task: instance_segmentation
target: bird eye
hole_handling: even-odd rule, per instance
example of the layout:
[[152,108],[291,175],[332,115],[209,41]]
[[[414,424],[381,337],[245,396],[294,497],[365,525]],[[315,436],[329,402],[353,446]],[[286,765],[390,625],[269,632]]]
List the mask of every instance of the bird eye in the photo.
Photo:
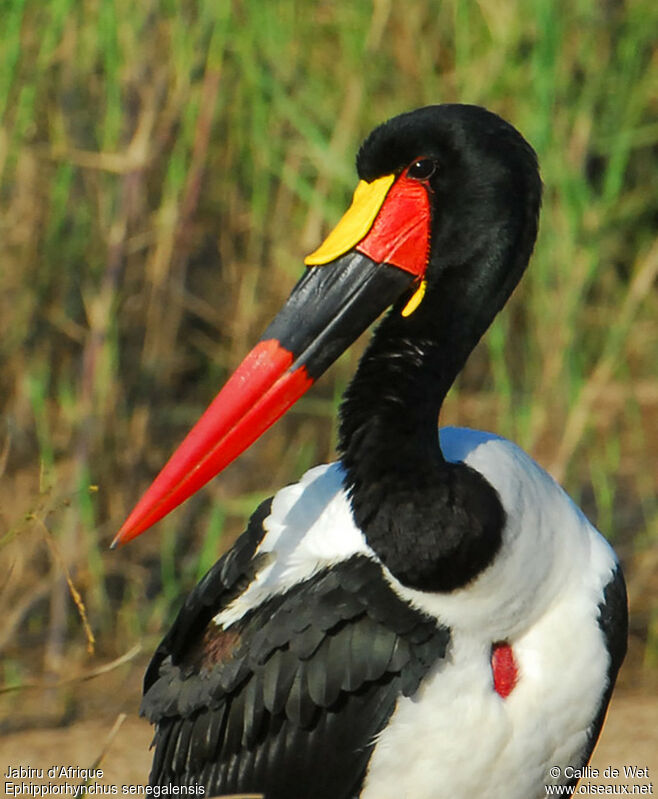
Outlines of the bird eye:
[[436,162],[429,158],[421,158],[416,160],[409,166],[408,171],[409,177],[419,180],[428,180],[435,173],[437,166]]

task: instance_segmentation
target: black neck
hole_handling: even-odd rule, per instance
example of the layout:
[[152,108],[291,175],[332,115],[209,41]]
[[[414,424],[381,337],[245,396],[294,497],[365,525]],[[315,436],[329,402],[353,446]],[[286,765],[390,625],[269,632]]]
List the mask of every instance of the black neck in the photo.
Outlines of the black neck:
[[438,444],[437,421],[443,398],[469,354],[513,290],[527,264],[535,241],[542,186],[534,152],[516,131],[498,117],[469,105],[432,106],[397,118],[375,129],[358,154],[359,175],[367,180],[406,168],[421,154],[435,165],[426,181],[432,216],[429,260],[425,274],[428,286],[425,298],[408,319],[401,316],[402,305],[395,306],[376,333],[349,388],[341,410],[340,448],[355,520],[378,556],[402,583],[426,590],[448,590],[466,584],[488,565],[500,546],[505,515],[496,491],[481,475],[463,464],[446,463]]
[[[425,590],[450,590],[468,582],[490,562],[499,546],[505,516],[495,491],[479,474],[465,465],[447,463],[441,454],[437,428],[440,408],[446,393],[497,308],[492,308],[485,319],[476,306],[460,303],[461,309],[442,297],[433,297],[429,293],[411,317],[401,317],[399,305],[383,321],[366,350],[342,403],[339,445],[356,523],[364,532],[369,544],[400,582]],[[451,291],[442,296],[455,298]]]

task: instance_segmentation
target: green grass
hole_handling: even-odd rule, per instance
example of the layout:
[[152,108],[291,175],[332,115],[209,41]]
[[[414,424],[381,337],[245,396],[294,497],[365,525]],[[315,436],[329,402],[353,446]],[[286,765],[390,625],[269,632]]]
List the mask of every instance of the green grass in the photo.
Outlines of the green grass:
[[[2,0],[0,9],[0,405],[5,422],[0,432],[2,556],[11,577],[0,598],[6,608],[23,608],[8,643],[6,675],[39,673],[48,651],[67,656],[67,663],[85,662],[85,633],[43,536],[49,529],[86,604],[100,657],[124,653],[139,635],[155,640],[182,595],[240,530],[261,497],[333,455],[336,407],[359,353],[349,353],[295,410],[203,494],[128,549],[110,554],[105,548],[131,506],[228,374],[261,332],[302,269],[302,260],[343,212],[355,185],[354,156],[360,140],[378,121],[415,106],[440,101],[480,102],[519,126],[538,151],[546,190],[540,235],[531,268],[510,304],[472,358],[446,404],[444,419],[510,435],[553,471],[618,547],[630,578],[645,573],[658,543],[655,464],[658,422],[657,250],[654,240],[658,171],[652,47],[658,12],[653,0],[553,2],[549,0],[391,3],[221,2]],[[640,578],[632,631],[647,668],[656,662],[656,605],[651,582]]]

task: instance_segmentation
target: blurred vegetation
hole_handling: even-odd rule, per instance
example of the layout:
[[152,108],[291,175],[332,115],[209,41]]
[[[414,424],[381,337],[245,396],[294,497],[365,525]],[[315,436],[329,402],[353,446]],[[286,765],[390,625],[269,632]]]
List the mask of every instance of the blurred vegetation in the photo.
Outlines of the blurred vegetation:
[[[403,110],[444,100],[483,104],[507,118],[523,132],[539,153],[546,190],[539,243],[530,269],[508,307],[475,352],[446,404],[442,421],[492,429],[515,439],[555,475],[614,543],[628,570],[633,614],[633,675],[658,663],[658,511],[656,505],[658,433],[657,243],[658,149],[655,34],[658,18],[656,0],[419,0],[415,3],[248,0],[0,0],[0,475],[0,558],[5,579],[0,591],[0,685],[53,685],[37,701],[52,701],[55,715],[82,713],[70,691],[62,700],[62,681],[120,656],[141,639],[149,652],[183,594],[239,532],[258,499],[333,455],[336,405],[358,358],[358,346],[341,360],[304,401],[222,476],[152,532],[117,553],[106,549],[123,518],[229,373],[259,335],[302,269],[302,260],[345,209],[355,184],[353,159],[360,140],[375,124]],[[14,717],[25,710],[28,691],[15,690],[2,700]]]

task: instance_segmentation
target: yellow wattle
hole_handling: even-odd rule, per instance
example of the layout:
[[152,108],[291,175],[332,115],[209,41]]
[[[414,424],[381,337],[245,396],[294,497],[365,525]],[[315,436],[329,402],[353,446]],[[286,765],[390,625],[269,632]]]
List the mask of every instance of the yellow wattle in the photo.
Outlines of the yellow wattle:
[[420,304],[424,296],[426,289],[426,281],[423,279],[415,292],[409,300],[401,312],[402,316],[407,317],[415,311]]

